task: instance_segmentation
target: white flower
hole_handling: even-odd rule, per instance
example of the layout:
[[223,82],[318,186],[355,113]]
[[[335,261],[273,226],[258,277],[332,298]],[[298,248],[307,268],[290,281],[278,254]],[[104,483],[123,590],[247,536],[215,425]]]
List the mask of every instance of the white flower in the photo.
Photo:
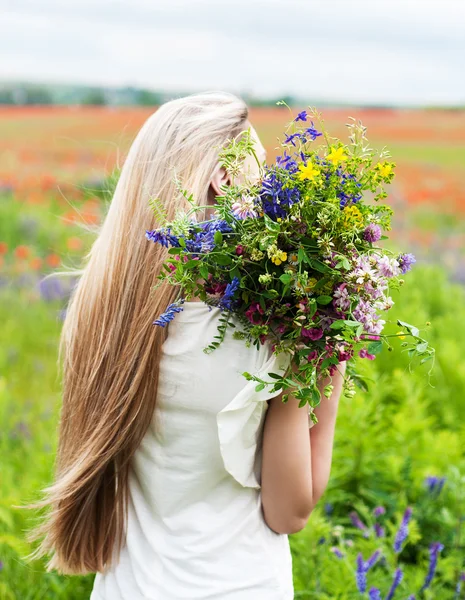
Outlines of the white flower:
[[246,195],[243,195],[239,200],[232,204],[231,208],[233,213],[236,217],[240,219],[244,219],[250,217],[258,217],[258,212],[254,203],[254,197]]

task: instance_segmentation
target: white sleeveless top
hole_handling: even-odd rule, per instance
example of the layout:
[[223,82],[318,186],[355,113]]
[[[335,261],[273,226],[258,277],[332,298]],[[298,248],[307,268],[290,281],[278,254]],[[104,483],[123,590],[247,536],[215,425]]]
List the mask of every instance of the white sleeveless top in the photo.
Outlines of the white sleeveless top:
[[118,562],[105,574],[97,573],[90,600],[292,600],[294,596],[292,577],[292,559],[287,535],[274,533],[263,520],[260,494],[261,444],[267,400],[273,396],[268,389],[255,393],[256,383],[247,381],[241,374],[246,371],[258,374],[268,381],[267,372],[283,372],[288,365],[289,355],[274,356],[269,345],[247,348],[244,341],[232,339],[233,328],[228,327],[225,341],[209,355],[202,351],[216,336],[220,308],[210,308],[202,302],[186,302],[183,309],[168,326],[168,334],[162,350],[156,407],[153,420],[133,460],[130,478],[130,495],[126,541]]

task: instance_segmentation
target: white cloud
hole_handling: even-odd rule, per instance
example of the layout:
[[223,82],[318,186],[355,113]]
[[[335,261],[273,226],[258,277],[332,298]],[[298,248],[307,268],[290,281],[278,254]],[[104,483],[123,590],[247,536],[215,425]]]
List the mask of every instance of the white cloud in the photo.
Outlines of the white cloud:
[[92,0],[43,0],[38,4],[29,0],[17,0],[7,3],[3,14],[0,53],[5,59],[0,70],[0,77],[41,81],[75,82],[108,85],[136,85],[177,90],[219,88],[270,95],[297,94],[311,98],[358,102],[451,103],[465,102],[465,86],[462,62],[465,55],[465,38],[461,29],[465,18],[465,4],[458,0],[330,0],[196,0],[101,0],[97,3]]

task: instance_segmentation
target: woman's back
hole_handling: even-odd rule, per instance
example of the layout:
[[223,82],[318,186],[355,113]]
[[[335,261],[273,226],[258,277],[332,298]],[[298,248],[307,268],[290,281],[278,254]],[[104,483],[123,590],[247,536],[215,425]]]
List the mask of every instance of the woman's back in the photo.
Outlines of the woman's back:
[[169,325],[168,335],[162,349],[156,407],[152,422],[133,459],[130,476],[127,538],[119,560],[106,575],[97,574],[91,600],[135,600],[149,598],[155,600],[206,599],[243,600],[289,600],[293,598],[291,557],[287,535],[274,533],[263,520],[260,496],[261,437],[267,406],[266,400],[272,396],[267,390],[255,392],[256,383],[247,381],[241,374],[245,371],[266,373],[284,368],[287,358],[274,356],[268,344],[247,348],[244,341],[232,339],[232,329],[228,328],[224,342],[209,355],[202,351],[216,336],[220,310],[198,302],[185,302],[184,309]]

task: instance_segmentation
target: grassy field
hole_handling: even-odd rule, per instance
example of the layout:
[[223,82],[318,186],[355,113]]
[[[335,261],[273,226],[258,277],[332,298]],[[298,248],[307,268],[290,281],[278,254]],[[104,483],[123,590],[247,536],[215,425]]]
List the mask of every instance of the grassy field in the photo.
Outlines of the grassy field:
[[[368,575],[368,587],[379,587],[385,595],[400,564],[404,575],[394,598],[465,598],[465,586],[457,593],[465,552],[465,426],[462,419],[465,408],[465,343],[462,325],[465,321],[465,194],[462,183],[465,154],[465,113],[441,111],[373,111],[352,109],[323,111],[330,133],[343,136],[348,115],[360,118],[367,126],[372,146],[388,145],[399,168],[390,200],[397,212],[390,243],[417,255],[418,261],[394,307],[392,317],[416,322],[437,350],[437,362],[430,380],[427,364],[410,371],[408,360],[399,347],[359,366],[372,378],[371,388],[342,403],[338,420],[331,481],[324,498],[304,531],[291,537],[296,599],[346,599],[368,597],[357,592],[355,578],[357,553],[361,552],[365,560],[378,548],[383,555]],[[35,499],[40,489],[51,480],[60,392],[56,362],[57,342],[68,291],[65,285],[39,283],[43,275],[62,265],[76,264],[92,242],[92,233],[80,227],[97,225],[103,217],[106,199],[100,188],[115,165],[120,165],[135,133],[151,111],[144,109],[4,109],[0,109],[0,297],[0,418],[3,425],[0,436],[0,600],[88,599],[93,577],[66,577],[44,572],[43,562],[25,563],[21,558],[30,550],[23,533],[32,523],[31,515],[12,506]],[[250,116],[272,156],[276,138],[288,116],[282,109],[255,109]],[[407,505],[413,508],[408,537],[400,553],[394,551],[393,541]],[[431,564],[429,550],[432,542],[443,543],[432,587],[419,593]],[[381,505],[386,512],[377,516],[372,511]]]

